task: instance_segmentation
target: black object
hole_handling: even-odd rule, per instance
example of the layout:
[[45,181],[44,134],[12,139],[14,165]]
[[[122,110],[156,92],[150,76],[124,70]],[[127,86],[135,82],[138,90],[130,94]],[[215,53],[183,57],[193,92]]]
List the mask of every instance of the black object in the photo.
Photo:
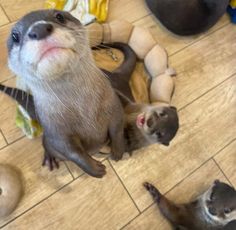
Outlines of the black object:
[[192,35],[197,34],[203,32],[207,30],[215,24],[226,11],[226,9],[229,3],[229,0],[146,0],[147,5],[152,12],[167,29],[176,34],[181,35]]

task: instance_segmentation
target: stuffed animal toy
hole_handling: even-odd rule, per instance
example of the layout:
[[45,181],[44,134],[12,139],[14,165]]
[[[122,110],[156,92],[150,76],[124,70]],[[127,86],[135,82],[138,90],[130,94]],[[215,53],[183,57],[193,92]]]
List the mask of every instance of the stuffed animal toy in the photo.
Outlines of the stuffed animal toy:
[[168,58],[167,53],[155,40],[151,34],[148,30],[137,26],[135,26],[128,22],[122,20],[112,21],[112,22],[103,24],[95,23],[90,24],[87,28],[89,33],[90,41],[91,46],[96,46],[102,43],[107,43],[120,42],[127,43],[134,51],[139,59],[143,61],[146,69],[149,74],[151,78],[151,85],[149,94],[151,103],[163,102],[169,105],[170,103],[174,88],[174,79],[175,71],[171,68],[168,67]]
[[61,10],[68,11],[75,17],[80,20],[83,25],[85,25],[92,22],[96,20],[99,22],[104,22],[106,19],[108,14],[108,10],[109,0],[46,0],[44,6],[45,4],[45,8],[50,9],[56,9]]

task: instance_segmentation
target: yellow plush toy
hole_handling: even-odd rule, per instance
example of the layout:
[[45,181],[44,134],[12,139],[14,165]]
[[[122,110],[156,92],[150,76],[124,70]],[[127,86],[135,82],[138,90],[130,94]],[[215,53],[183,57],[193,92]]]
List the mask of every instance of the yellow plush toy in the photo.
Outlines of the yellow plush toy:
[[231,0],[230,2],[230,6],[233,8],[236,8],[236,0]]
[[46,0],[45,3],[45,8],[50,9],[55,9],[69,11],[72,15],[80,20],[84,25],[89,23],[95,20],[95,19],[99,22],[104,22],[106,19],[108,14],[108,10],[109,0]]

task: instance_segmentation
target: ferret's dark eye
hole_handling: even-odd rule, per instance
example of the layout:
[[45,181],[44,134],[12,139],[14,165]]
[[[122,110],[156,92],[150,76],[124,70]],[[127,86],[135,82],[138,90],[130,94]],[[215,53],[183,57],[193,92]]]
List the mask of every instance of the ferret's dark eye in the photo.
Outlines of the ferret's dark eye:
[[14,32],[12,34],[12,38],[13,42],[18,43],[20,42],[20,37],[18,33]]
[[229,208],[224,208],[224,213],[226,214],[228,214],[233,211]]
[[56,16],[55,16],[57,20],[61,23],[65,23],[65,17],[62,15],[64,14],[58,13],[57,12]]

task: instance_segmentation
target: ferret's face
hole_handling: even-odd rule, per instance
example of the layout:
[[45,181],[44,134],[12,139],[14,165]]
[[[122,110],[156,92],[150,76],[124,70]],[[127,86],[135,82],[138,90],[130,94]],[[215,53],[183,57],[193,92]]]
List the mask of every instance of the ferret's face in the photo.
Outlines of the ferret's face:
[[147,137],[150,140],[154,143],[160,143],[164,145],[168,146],[170,141],[173,139],[176,134],[179,127],[179,124],[177,111],[175,107],[169,106],[149,106],[145,111],[137,116],[136,123],[137,126]]
[[87,40],[84,28],[79,21],[69,14],[70,13],[54,10],[43,10],[33,12],[25,16],[14,26],[8,39],[8,50],[9,56],[8,60],[10,69],[17,75],[24,77],[30,76],[32,78],[47,80],[55,79],[68,70],[67,66],[75,60],[75,57],[83,55],[84,47],[87,47]]
[[203,195],[204,199],[205,207],[207,213],[211,218],[213,220],[220,223],[225,224],[233,220],[236,220],[236,190],[232,187],[226,184],[219,181],[215,181],[211,188]]

